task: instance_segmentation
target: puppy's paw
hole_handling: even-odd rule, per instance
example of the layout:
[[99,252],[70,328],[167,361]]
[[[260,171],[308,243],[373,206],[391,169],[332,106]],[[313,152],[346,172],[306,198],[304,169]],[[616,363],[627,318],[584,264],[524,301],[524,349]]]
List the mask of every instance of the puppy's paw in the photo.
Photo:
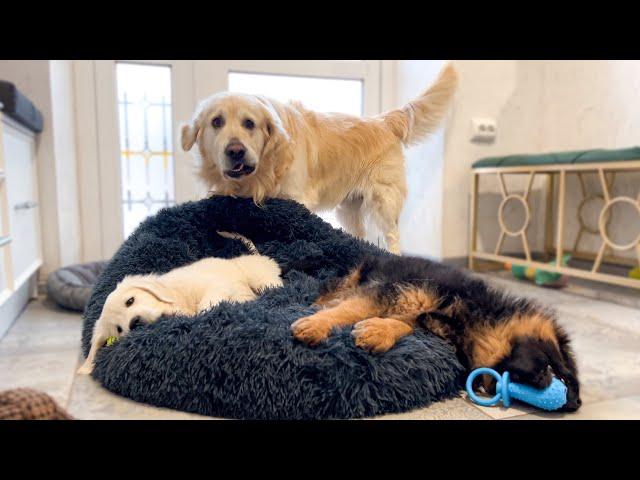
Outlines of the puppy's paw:
[[328,338],[331,332],[331,325],[325,320],[316,316],[302,317],[290,325],[294,338],[310,345],[315,345]]
[[92,373],[93,369],[93,363],[91,362],[85,361],[85,363],[80,367],[78,369],[76,373],[80,375],[88,375]]
[[398,337],[395,327],[389,319],[376,317],[358,322],[354,327],[351,334],[355,339],[355,344],[360,348],[377,353],[384,353],[394,346]]

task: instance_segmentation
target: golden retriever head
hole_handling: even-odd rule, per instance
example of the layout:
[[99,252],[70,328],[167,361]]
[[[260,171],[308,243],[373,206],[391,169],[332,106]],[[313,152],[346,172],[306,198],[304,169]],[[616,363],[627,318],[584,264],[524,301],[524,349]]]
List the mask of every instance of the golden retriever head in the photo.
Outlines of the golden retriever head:
[[175,301],[170,290],[154,275],[137,275],[126,277],[120,282],[114,291],[110,293],[105,302],[100,316],[94,326],[90,351],[85,362],[77,372],[86,374],[91,373],[97,352],[105,343],[109,337],[120,337],[132,330],[155,321],[164,314],[172,313],[175,309],[173,305]]
[[201,102],[191,122],[183,126],[181,132],[181,142],[184,150],[189,151],[197,142],[201,165],[200,175],[209,186],[215,186],[228,194],[247,192],[259,202],[270,187],[264,183],[272,183],[277,175],[278,163],[276,159],[282,147],[290,141],[281,119],[272,102],[264,97],[243,94],[219,93]]

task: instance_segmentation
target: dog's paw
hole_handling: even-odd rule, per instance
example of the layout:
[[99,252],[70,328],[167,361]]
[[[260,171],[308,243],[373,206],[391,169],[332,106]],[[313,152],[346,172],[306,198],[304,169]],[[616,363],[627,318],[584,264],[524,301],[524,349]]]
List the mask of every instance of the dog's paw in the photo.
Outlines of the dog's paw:
[[355,339],[355,344],[360,348],[377,353],[383,353],[389,350],[395,345],[397,338],[393,325],[385,318],[374,317],[369,319],[358,322],[354,327],[351,334]]
[[92,373],[93,369],[93,363],[91,362],[87,361],[75,372],[79,375],[88,375]]
[[331,326],[325,320],[313,316],[301,318],[291,324],[291,328],[294,338],[310,345],[315,345],[328,338],[331,332]]

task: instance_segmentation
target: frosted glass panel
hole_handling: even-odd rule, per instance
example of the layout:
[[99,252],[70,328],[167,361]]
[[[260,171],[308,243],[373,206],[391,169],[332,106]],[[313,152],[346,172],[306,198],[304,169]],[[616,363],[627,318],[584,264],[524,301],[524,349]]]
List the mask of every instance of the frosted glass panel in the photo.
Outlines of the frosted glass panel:
[[[229,91],[267,96],[281,102],[287,102],[291,100],[298,100],[308,109],[321,112],[335,112],[361,116],[363,112],[363,82],[359,80],[350,80],[326,78],[262,74],[230,72],[228,80],[229,84]],[[321,217],[336,227],[340,227],[333,211],[321,213]]]
[[118,99],[123,209],[123,230],[125,238],[148,216],[167,206],[175,204],[171,95],[171,67],[165,66],[118,63],[116,67]]
[[253,94],[264,95],[282,102],[287,102],[291,100],[299,100],[307,109],[323,112],[336,112],[350,114],[358,116],[362,115],[363,103],[363,84],[361,80],[350,80],[312,77],[277,75],[230,72],[229,77],[229,91]]

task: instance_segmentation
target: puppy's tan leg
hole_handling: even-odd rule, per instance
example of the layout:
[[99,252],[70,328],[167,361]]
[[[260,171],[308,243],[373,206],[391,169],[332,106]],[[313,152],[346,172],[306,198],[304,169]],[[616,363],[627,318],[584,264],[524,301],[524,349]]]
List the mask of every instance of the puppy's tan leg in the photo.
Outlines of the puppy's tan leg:
[[349,198],[340,203],[336,209],[336,215],[340,223],[345,229],[349,233],[359,238],[364,238],[365,234],[365,229],[362,208],[363,200],[360,196],[359,198]]
[[308,317],[302,318],[296,321],[291,325],[291,329],[295,338],[311,345],[314,345],[326,339],[330,334],[332,329],[336,327],[351,325],[359,321],[381,313],[381,308],[376,304],[374,300],[365,296],[354,296],[346,299],[334,307],[322,310]]
[[355,339],[355,344],[359,347],[377,353],[382,353],[387,351],[392,348],[399,339],[413,332],[413,328],[410,324],[403,321],[392,318],[386,318],[374,317],[358,322],[353,329],[352,334]]

